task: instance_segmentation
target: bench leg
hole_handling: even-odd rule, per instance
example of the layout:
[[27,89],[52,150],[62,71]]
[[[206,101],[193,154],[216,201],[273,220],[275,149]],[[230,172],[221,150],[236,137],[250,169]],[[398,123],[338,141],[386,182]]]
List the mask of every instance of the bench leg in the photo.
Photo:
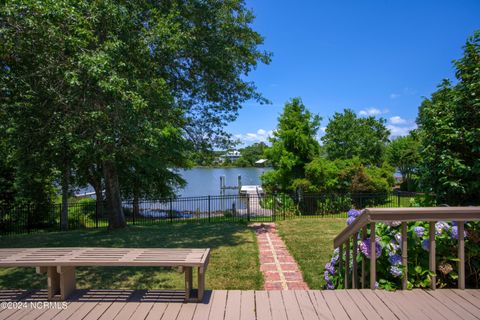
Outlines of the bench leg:
[[57,272],[57,268],[55,267],[48,267],[47,272],[48,293],[48,298],[49,300],[53,300],[56,296],[60,294],[60,276]]
[[75,267],[68,266],[70,267],[63,267],[59,266],[58,268],[57,266],[57,271],[60,275],[60,288],[61,300],[63,301],[67,299],[72,292],[76,289],[75,268]]
[[192,267],[185,267],[183,268],[185,275],[185,299],[187,302],[190,298],[191,293],[192,289],[192,284],[193,280],[192,273]]
[[203,267],[199,267],[198,270],[198,302],[202,302],[203,301],[205,282],[205,271]]
[[74,291],[76,287],[75,276],[75,267],[65,267],[60,266],[56,267],[48,267],[47,271],[48,281],[48,300],[66,300],[70,294]]

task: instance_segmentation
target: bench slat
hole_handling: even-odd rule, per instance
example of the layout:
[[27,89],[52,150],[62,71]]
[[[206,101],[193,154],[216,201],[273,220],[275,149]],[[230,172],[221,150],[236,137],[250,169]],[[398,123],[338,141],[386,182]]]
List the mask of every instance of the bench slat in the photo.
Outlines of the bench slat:
[[0,249],[0,267],[25,266],[103,266],[185,266],[198,267],[205,266],[209,253],[209,249],[157,248],[148,248],[144,249],[136,248],[22,248],[14,249],[11,248],[7,249]]

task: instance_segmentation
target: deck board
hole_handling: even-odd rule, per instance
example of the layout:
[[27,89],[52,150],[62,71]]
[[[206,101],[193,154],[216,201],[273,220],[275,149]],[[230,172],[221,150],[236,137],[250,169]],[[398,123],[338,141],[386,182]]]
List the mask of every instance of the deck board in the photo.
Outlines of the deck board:
[[374,291],[367,289],[363,289],[359,290],[351,290],[354,291],[358,291],[366,300],[371,307],[375,310],[377,314],[381,315],[382,319],[387,320],[394,320],[399,319],[399,317],[395,315],[395,313],[389,308],[387,306],[384,301],[378,298]]
[[255,297],[256,315],[258,320],[272,320],[272,317],[270,307],[270,303],[267,291],[256,291],[255,293]]
[[309,295],[316,313],[320,319],[330,320],[334,319],[334,317],[320,291],[316,290],[317,291],[308,291],[308,295]]
[[250,320],[255,318],[255,295],[254,291],[242,291],[241,298],[240,315],[240,319],[243,320]]
[[452,302],[452,300],[442,294],[439,293],[439,289],[434,291],[428,291],[424,292],[426,293],[434,298],[439,302],[436,303],[446,306],[452,311],[456,314],[459,319],[470,320],[478,319],[477,318],[459,305],[455,303]]
[[[181,291],[135,290],[77,290],[67,302],[67,308],[40,308],[28,307],[13,309],[0,309],[0,320],[44,320],[48,319],[61,320],[98,320],[103,319],[128,320],[196,320],[209,319],[234,320],[255,319],[264,320],[365,319],[460,319],[469,320],[480,319],[480,290],[471,290],[441,289],[433,291],[427,290],[419,290],[389,292],[364,289],[353,290],[321,291],[316,290],[302,291],[249,291],[229,290],[207,291],[203,303],[183,303]],[[0,302],[47,303],[45,290],[35,290],[28,292],[20,290],[0,290]]]
[[316,312],[315,308],[307,291],[299,290],[295,291],[294,290],[296,297],[297,301],[301,311],[304,320],[305,319],[318,319],[318,315]]

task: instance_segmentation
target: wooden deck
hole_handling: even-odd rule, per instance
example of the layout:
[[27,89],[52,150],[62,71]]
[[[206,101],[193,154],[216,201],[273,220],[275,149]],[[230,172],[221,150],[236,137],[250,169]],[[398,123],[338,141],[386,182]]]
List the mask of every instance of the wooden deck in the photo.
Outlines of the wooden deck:
[[378,290],[364,289],[360,290],[313,291],[252,291],[218,290],[206,292],[203,303],[182,303],[184,293],[180,291],[130,290],[77,290],[64,307],[60,302],[48,304],[45,291],[0,290],[0,320],[52,319],[58,320],[73,319],[93,320],[102,319],[177,319],[264,319],[277,320],[326,319],[471,319],[480,319],[480,290],[456,290],[444,289],[433,291],[420,290],[389,292]]

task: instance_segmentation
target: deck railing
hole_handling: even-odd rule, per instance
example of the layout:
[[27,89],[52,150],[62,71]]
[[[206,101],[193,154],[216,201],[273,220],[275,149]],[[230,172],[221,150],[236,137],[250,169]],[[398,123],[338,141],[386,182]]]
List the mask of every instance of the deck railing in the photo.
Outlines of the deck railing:
[[[456,221],[458,224],[458,289],[465,289],[465,257],[464,234],[464,225],[465,221],[469,221],[480,220],[480,207],[426,207],[420,208],[368,208],[363,210],[361,214],[334,239],[334,248],[339,248],[339,273],[345,272],[344,277],[344,286],[347,290],[350,286],[354,289],[358,287],[358,272],[357,257],[358,251],[357,238],[360,232],[362,240],[367,239],[367,228],[370,227],[370,288],[374,289],[376,285],[376,232],[376,223],[387,223],[395,221],[401,222],[401,238],[402,264],[404,268],[402,280],[402,289],[407,289],[408,274],[407,269],[408,264],[407,247],[407,226],[408,222],[419,221],[429,222],[429,270],[434,274],[436,273],[435,240],[435,223],[439,221]],[[361,288],[365,287],[365,278],[366,274],[365,269],[366,261],[364,256],[361,261]],[[352,241],[352,254],[353,258],[352,265],[352,270],[350,270],[350,241]],[[435,289],[436,285],[436,277],[431,275],[431,289]],[[345,244],[345,270],[343,270],[343,248]]]

